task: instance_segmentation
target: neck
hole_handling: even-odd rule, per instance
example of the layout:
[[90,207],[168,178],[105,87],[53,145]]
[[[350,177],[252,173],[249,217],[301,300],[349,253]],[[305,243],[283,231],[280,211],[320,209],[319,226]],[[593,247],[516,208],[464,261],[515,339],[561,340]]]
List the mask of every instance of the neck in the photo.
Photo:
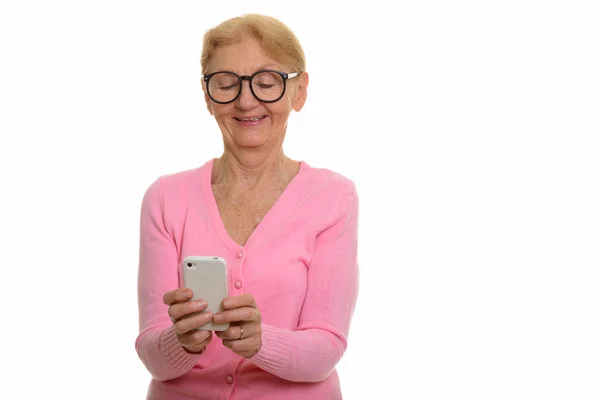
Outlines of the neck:
[[268,153],[262,152],[233,152],[225,148],[223,155],[215,160],[213,167],[213,184],[226,184],[231,187],[246,188],[254,188],[265,183],[267,186],[276,185],[279,183],[288,183],[298,170],[299,164],[286,156],[280,147]]

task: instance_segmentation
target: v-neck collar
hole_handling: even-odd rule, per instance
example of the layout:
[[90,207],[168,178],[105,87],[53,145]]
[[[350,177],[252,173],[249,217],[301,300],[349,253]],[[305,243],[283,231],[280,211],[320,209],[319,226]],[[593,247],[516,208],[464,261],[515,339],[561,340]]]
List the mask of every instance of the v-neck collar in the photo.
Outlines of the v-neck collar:
[[216,233],[224,244],[233,252],[253,246],[260,242],[273,224],[282,223],[281,219],[286,217],[286,212],[291,213],[296,208],[292,206],[302,197],[304,189],[304,183],[309,172],[310,166],[301,160],[299,170],[291,180],[274,204],[252,232],[245,245],[241,246],[230,236],[225,227],[218,208],[212,187],[212,172],[215,159],[213,158],[207,162],[202,168],[201,177],[201,188],[208,214],[210,220]]

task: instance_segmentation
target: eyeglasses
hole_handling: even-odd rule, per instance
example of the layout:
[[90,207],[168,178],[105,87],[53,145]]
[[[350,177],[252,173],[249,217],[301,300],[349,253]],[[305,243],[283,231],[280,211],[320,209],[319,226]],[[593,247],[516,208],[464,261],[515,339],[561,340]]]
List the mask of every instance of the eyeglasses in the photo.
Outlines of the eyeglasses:
[[236,100],[241,93],[242,85],[242,80],[248,80],[251,91],[255,98],[262,102],[269,103],[276,102],[282,98],[285,92],[287,80],[296,77],[299,73],[288,73],[272,70],[262,70],[250,75],[244,75],[240,76],[232,72],[226,71],[221,71],[208,74],[203,76],[203,80],[206,82],[207,92],[211,100],[220,104],[227,104]]

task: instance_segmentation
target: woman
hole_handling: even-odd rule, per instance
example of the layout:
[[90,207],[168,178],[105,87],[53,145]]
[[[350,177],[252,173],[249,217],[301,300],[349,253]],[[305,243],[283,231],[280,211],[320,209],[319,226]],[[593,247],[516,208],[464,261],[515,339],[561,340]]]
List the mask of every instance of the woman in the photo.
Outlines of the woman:
[[[147,189],[142,202],[140,239],[139,294],[140,333],[136,341],[136,351],[152,376],[147,399],[341,399],[341,389],[335,367],[344,353],[358,289],[357,240],[358,199],[353,182],[339,174],[287,158],[282,149],[288,118],[292,110],[299,112],[305,103],[309,81],[303,51],[296,37],[285,25],[273,18],[257,15],[247,15],[226,21],[205,33],[202,58],[203,88],[208,110],[214,117],[222,133],[224,148],[223,154],[195,169],[160,177]],[[181,262],[188,255],[222,256],[227,261],[229,297],[223,302],[224,311],[214,315],[209,312],[197,314],[208,306],[201,301],[190,301],[192,292],[183,286],[178,270]],[[222,332],[198,331],[194,329],[212,320],[218,323],[230,322],[230,328]]]

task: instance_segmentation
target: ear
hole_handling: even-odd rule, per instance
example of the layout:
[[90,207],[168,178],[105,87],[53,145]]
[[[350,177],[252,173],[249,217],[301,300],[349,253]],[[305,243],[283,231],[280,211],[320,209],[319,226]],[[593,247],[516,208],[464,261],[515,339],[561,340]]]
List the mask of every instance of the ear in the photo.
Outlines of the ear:
[[207,107],[207,109],[211,115],[215,115],[213,113],[213,108],[212,110],[213,105],[211,100],[207,93],[206,89],[206,85],[204,81],[202,81],[202,89],[204,93],[205,100]]
[[307,95],[307,89],[309,82],[309,76],[307,72],[303,72],[298,78],[298,83],[295,92],[294,98],[292,102],[292,108],[297,112],[301,111],[306,101]]

